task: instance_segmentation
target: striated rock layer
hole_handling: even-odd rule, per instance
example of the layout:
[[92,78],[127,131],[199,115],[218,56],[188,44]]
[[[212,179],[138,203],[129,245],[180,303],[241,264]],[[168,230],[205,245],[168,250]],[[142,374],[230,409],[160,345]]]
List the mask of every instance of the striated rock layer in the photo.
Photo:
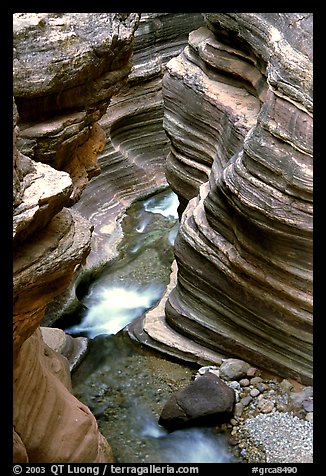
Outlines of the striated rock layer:
[[92,251],[87,259],[87,266],[92,267],[111,258],[115,240],[119,239],[119,230],[116,222],[129,205],[136,199],[168,185],[165,175],[165,159],[168,152],[168,140],[163,128],[163,113],[162,80],[166,63],[174,56],[179,54],[186,44],[189,32],[204,23],[202,15],[198,13],[142,13],[139,25],[135,33],[133,64],[127,83],[112,99],[106,113],[99,122],[107,137],[107,143],[99,158],[101,174],[93,178],[84,191],[82,197],[73,207],[89,219],[94,226],[92,241]]
[[56,169],[68,171],[73,181],[73,189],[70,199],[70,205],[76,202],[91,177],[97,175],[100,171],[96,157],[105,145],[105,135],[97,123],[105,112],[112,96],[122,87],[132,66],[133,34],[139,22],[139,14],[91,13],[48,13],[20,14],[16,13],[14,17],[13,25],[14,33],[13,41],[14,45],[13,64],[14,76],[14,94],[20,117],[21,138],[19,144],[21,151],[34,160],[48,164]]
[[[312,91],[312,14],[204,13],[206,25],[190,34],[188,45],[180,55],[169,62],[163,83],[164,113],[164,126],[172,145],[167,161],[167,179],[180,198],[181,225],[175,244],[175,254],[178,267],[177,284],[168,297],[165,308],[165,326],[207,348],[227,356],[239,357],[255,365],[308,384],[312,381],[312,124],[313,113]],[[150,325],[146,330],[151,336]]]
[[66,462],[113,462],[113,456],[109,444],[99,431],[96,420],[92,413],[71,394],[70,372],[67,358],[51,350],[43,341],[40,328],[47,306],[70,286],[76,271],[85,260],[90,251],[92,224],[75,210],[66,208],[76,202],[91,176],[99,172],[97,156],[105,145],[105,134],[97,122],[105,111],[112,95],[121,87],[131,68],[133,36],[139,20],[139,14],[93,14],[18,14],[14,14],[14,62],[13,175],[14,303],[13,307],[14,393],[14,461],[35,463]]
[[112,451],[104,437],[99,433],[96,420],[87,406],[78,401],[71,393],[71,384],[69,370],[66,359],[45,344],[39,328],[23,344],[16,363],[14,377],[14,432],[23,444],[24,456],[20,454],[22,450],[14,444],[14,462],[59,463],[74,463],[104,462],[113,461]]

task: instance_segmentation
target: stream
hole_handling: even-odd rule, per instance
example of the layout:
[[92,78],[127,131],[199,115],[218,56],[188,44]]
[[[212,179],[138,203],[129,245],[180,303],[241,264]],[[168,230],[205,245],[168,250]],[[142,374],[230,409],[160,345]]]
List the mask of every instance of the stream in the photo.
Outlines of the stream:
[[[177,196],[168,188],[142,200],[137,201],[131,205],[122,219],[123,238],[118,245],[117,256],[97,269],[85,274],[76,287],[76,293],[81,309],[75,316],[67,316],[60,326],[68,333],[75,337],[84,336],[89,338],[88,353],[72,374],[73,394],[89,407],[97,419],[100,431],[109,441],[117,463],[227,463],[238,462],[231,450],[225,435],[214,428],[196,427],[170,432],[158,424],[159,415],[171,393],[190,383],[198,369],[167,357],[131,340],[125,329],[128,324],[141,316],[149,309],[156,305],[162,296],[169,281],[170,270],[173,259],[173,245],[178,229]],[[55,325],[60,327],[59,320]]]

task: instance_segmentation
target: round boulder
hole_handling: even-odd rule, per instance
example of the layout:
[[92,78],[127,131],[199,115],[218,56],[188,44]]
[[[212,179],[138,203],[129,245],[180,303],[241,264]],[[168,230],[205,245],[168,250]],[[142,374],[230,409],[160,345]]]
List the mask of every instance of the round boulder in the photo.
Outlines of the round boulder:
[[162,411],[159,419],[159,423],[170,431],[191,426],[213,426],[227,421],[231,418],[235,402],[235,395],[234,390],[226,385],[221,379],[211,372],[206,372],[205,374],[198,377],[188,385],[174,393],[172,395],[165,405]]
[[250,367],[249,363],[239,359],[231,358],[223,361],[220,367],[219,372],[219,377],[227,381],[231,381],[240,379],[246,376],[247,372]]

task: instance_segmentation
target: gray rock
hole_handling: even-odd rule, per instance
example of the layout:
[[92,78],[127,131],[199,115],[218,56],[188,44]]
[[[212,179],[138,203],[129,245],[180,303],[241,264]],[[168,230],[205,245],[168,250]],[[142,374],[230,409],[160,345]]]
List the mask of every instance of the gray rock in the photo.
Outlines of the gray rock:
[[306,412],[313,412],[313,397],[309,397],[309,398],[304,400],[302,404],[303,407]]
[[280,388],[285,392],[291,392],[293,389],[293,384],[289,381],[287,379],[283,379],[280,383]]
[[235,402],[235,396],[234,391],[225,384],[222,380],[212,373],[207,372],[182,389],[174,393],[164,406],[159,418],[159,423],[168,429],[173,430],[187,426],[196,425],[212,425],[225,422],[231,418]]
[[84,358],[87,352],[88,348],[89,339],[85,337],[73,337],[67,334],[62,330],[57,328],[41,327],[41,331],[43,340],[51,349],[59,353],[67,358],[71,372],[76,369],[76,368]]
[[298,407],[302,406],[303,402],[306,400],[310,399],[313,395],[313,387],[309,386],[308,386],[301,390],[303,391],[290,393],[289,397],[293,404]]
[[248,395],[244,397],[240,400],[240,402],[243,406],[247,406],[252,401],[253,397],[250,395]]
[[253,397],[255,397],[259,395],[260,393],[259,389],[258,388],[254,388],[250,390],[250,395]]
[[249,386],[250,382],[249,383],[249,379],[245,378],[242,379],[241,378],[239,382],[242,387],[246,387]]
[[263,398],[259,401],[258,406],[259,410],[263,413],[269,413],[273,411],[274,407],[274,402],[265,398]]
[[247,371],[247,377],[253,378],[255,375],[257,371],[258,370],[254,367],[250,367]]
[[233,380],[240,379],[246,375],[247,371],[250,367],[250,365],[242,360],[238,359],[227,359],[223,361],[220,367],[220,378],[227,380]]
[[256,385],[257,385],[262,382],[263,382],[263,379],[262,378],[257,376],[258,377],[254,377],[250,379],[250,384],[255,386]]
[[244,404],[241,402],[239,402],[235,404],[234,411],[234,416],[239,417],[242,415],[244,408]]

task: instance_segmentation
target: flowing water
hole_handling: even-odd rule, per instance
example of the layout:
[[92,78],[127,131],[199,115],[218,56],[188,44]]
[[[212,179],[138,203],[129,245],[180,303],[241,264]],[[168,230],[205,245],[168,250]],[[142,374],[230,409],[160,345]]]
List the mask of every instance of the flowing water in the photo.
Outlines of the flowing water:
[[64,321],[70,323],[64,330],[74,336],[85,336],[89,338],[89,350],[87,355],[72,375],[73,393],[89,407],[96,417],[101,431],[108,440],[118,463],[216,463],[236,461],[224,435],[213,428],[189,428],[168,433],[157,421],[165,403],[173,392],[191,382],[198,369],[171,360],[132,341],[124,330],[127,324],[138,318],[159,301],[169,281],[170,268],[173,260],[173,245],[178,229],[177,211],[178,203],[177,196],[168,189],[144,200],[134,203],[128,210],[122,222],[123,239],[118,246],[118,256],[94,272],[88,274],[77,286],[76,293],[82,307],[74,323],[71,316]]

